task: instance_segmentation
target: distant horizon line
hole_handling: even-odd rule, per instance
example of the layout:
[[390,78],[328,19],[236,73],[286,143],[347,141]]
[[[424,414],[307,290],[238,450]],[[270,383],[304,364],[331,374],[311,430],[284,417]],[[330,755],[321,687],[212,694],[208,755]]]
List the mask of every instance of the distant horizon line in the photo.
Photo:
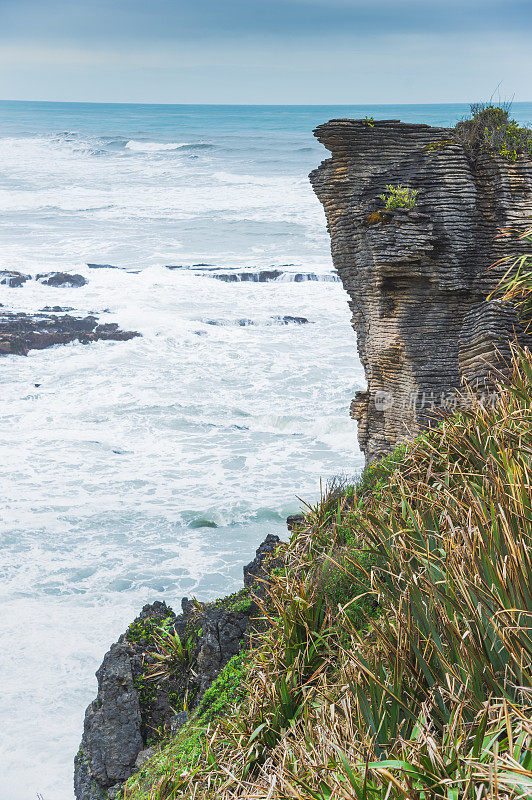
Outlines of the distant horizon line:
[[[356,103],[343,102],[321,103],[211,103],[158,102],[126,101],[69,100],[28,100],[0,99],[0,103],[41,104],[90,105],[105,105],[144,106],[172,106],[195,107],[224,107],[247,108],[325,108],[338,106],[347,108],[392,106],[396,107],[405,106],[421,106],[426,107],[448,105],[467,105],[478,102],[491,102],[489,101],[469,100],[460,100],[436,102],[394,102],[366,103],[362,102]],[[532,103],[532,100],[512,100],[514,101],[504,101],[505,104],[509,102],[511,106]],[[493,102],[494,106],[502,103]]]

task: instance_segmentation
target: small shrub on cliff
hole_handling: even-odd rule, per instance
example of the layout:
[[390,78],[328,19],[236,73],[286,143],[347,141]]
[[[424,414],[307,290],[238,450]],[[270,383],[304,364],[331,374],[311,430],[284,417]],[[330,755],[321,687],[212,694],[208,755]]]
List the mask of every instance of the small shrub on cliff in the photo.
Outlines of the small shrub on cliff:
[[401,185],[392,185],[390,184],[386,186],[386,193],[378,196],[385,204],[385,211],[392,211],[398,208],[403,208],[412,209],[416,204],[416,200],[419,190],[412,189]]
[[460,121],[455,127],[455,137],[474,157],[485,151],[497,153],[508,161],[516,161],[520,155],[532,156],[532,130],[519,124],[509,116],[510,104],[499,106],[488,103],[471,104],[471,118]]

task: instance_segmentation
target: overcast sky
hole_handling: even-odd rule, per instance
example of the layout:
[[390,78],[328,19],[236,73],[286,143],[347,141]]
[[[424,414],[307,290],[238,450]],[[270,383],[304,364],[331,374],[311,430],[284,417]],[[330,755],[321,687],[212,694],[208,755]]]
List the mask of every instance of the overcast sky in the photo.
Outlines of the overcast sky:
[[502,96],[532,101],[532,0],[285,0],[0,0],[0,99],[196,103],[273,103],[336,104],[467,101],[488,98],[500,83]]

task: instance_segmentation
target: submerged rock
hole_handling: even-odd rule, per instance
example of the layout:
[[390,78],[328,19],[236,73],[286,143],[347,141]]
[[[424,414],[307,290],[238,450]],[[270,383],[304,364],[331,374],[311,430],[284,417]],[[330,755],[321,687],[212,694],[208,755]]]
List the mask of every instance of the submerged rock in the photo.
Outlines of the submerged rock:
[[[105,800],[118,792],[125,781],[152,753],[150,746],[158,736],[175,734],[186,721],[188,713],[196,707],[205,692],[231,658],[247,645],[258,609],[254,596],[264,596],[269,570],[276,564],[272,556],[280,539],[270,534],[257,550],[254,560],[244,568],[245,587],[240,592],[212,603],[203,603],[183,597],[182,614],[177,615],[163,602],[158,601],[143,608],[140,614],[108,652],[96,674],[98,681],[98,696],[87,708],[81,745],[75,759],[74,783],[76,800]],[[160,663],[153,654],[162,638],[176,636],[181,644],[181,654],[166,673],[160,673]]]
[[272,317],[273,320],[281,324],[295,324],[300,325],[309,323],[308,319],[304,317],[299,317],[287,315],[283,315],[285,316],[280,316]]
[[331,273],[324,274],[288,272],[280,269],[254,270],[222,272],[211,269],[206,270],[202,273],[210,277],[225,282],[251,282],[262,283],[275,281],[292,282],[319,281],[334,282],[339,281],[338,275]]
[[17,271],[1,270],[0,273],[0,284],[8,286],[14,288],[23,286],[26,281],[31,280],[31,276],[22,273]]
[[65,286],[72,287],[80,287],[86,285],[87,281],[88,280],[81,275],[61,272],[51,272],[53,273],[40,274],[36,276],[36,280],[45,285],[56,287],[61,287]]
[[262,325],[268,326],[275,325],[282,325],[297,324],[295,325],[309,324],[309,320],[307,318],[288,315],[281,316],[276,314],[265,321],[257,321],[247,318],[243,318],[236,320],[226,321],[228,320],[204,320],[203,323],[207,325],[218,327],[222,327],[234,325],[240,327],[246,327]]

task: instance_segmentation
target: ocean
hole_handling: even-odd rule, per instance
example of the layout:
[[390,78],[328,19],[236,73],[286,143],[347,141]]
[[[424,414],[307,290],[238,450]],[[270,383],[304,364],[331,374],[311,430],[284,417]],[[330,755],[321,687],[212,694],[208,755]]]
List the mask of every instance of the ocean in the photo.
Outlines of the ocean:
[[[466,105],[305,107],[178,106],[0,102],[0,268],[34,274],[64,269],[82,274],[89,282],[82,288],[53,288],[31,280],[19,288],[0,286],[0,302],[8,309],[30,312],[57,304],[143,334],[127,342],[74,343],[1,359],[0,468],[2,558],[0,564],[0,800],[72,800],[72,761],[81,737],[84,709],[96,692],[95,671],[107,649],[147,601],[165,600],[177,610],[183,595],[211,599],[239,588],[243,567],[267,532],[285,536],[285,516],[319,497],[321,483],[336,475],[354,477],[363,464],[348,408],[356,390],[365,386],[344,289],[334,280],[324,216],[306,176],[328,153],[312,136],[312,128],[330,118],[368,116],[449,126],[467,113]],[[212,277],[213,270],[229,273],[267,269],[280,272],[276,280],[223,282]],[[514,104],[513,113],[521,122],[532,122],[532,104]],[[283,316],[305,317],[308,324],[283,323]],[[295,275],[311,273],[315,280],[295,280]]]

